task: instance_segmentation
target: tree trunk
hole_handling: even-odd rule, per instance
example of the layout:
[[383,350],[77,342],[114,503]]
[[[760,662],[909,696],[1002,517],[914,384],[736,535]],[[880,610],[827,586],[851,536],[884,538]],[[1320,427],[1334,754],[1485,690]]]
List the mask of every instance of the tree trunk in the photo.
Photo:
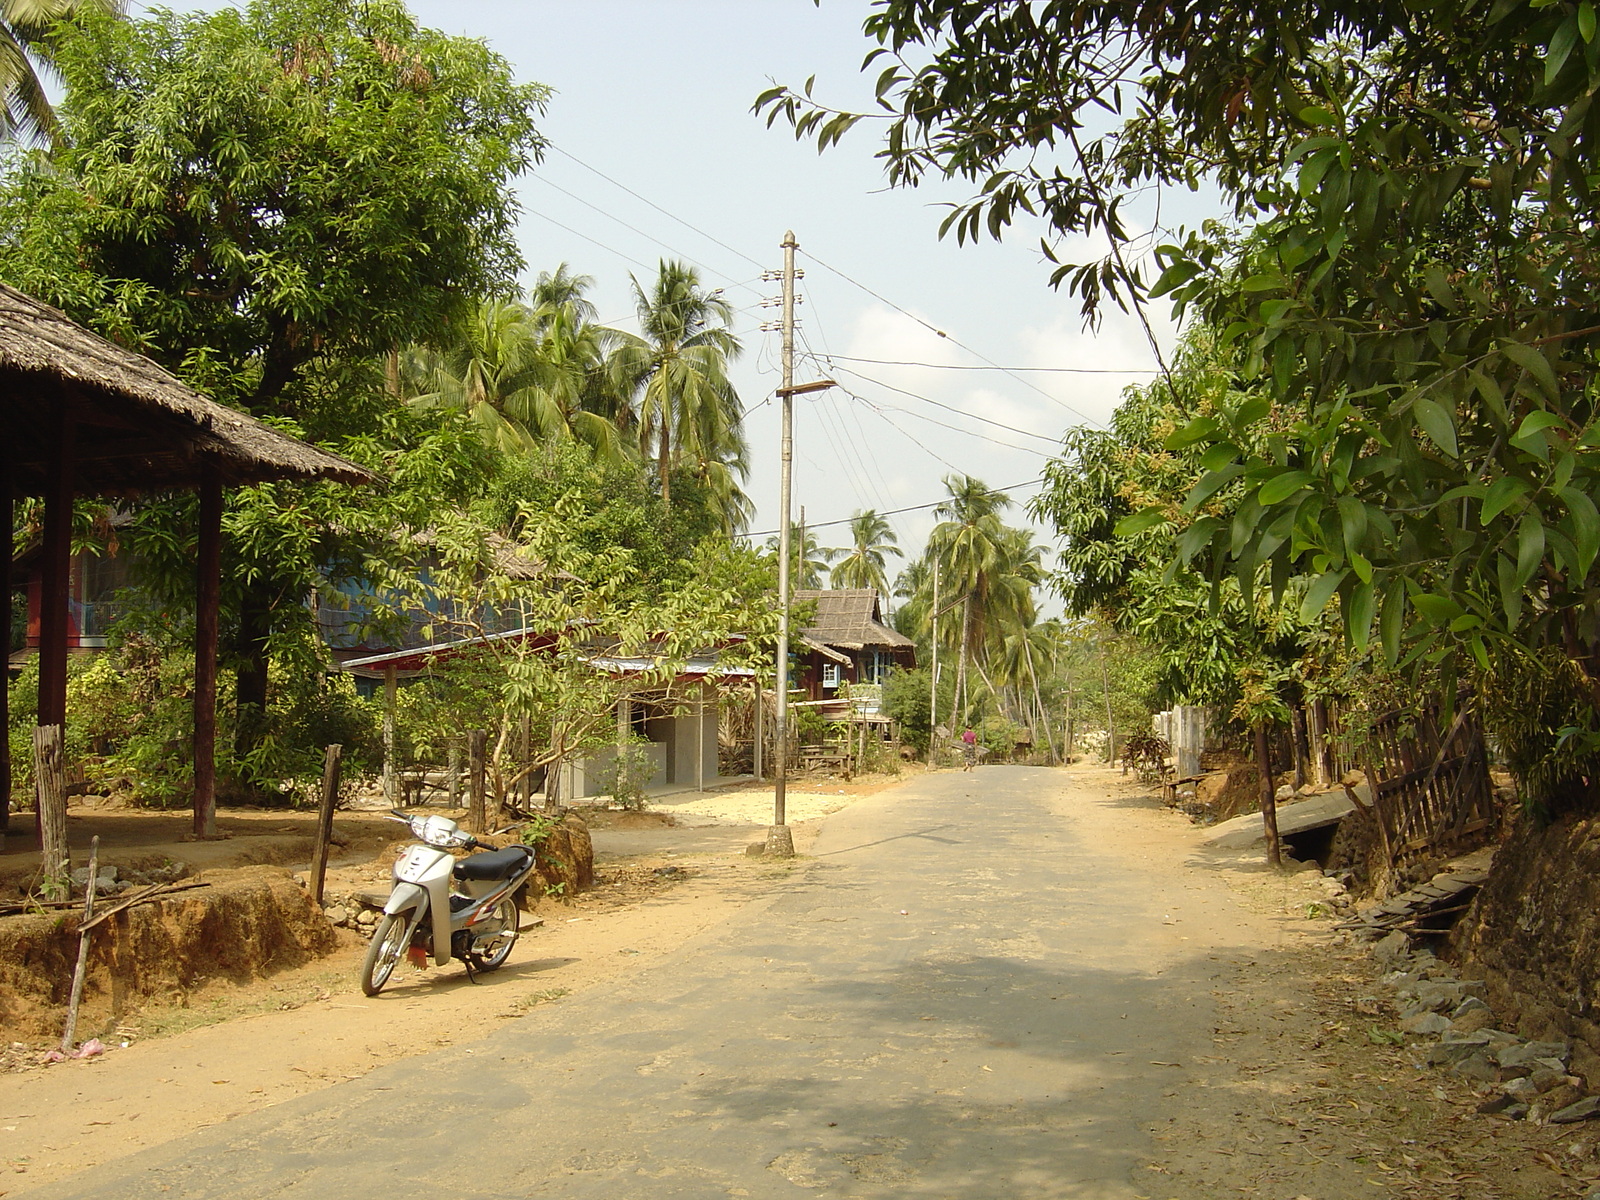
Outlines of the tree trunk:
[[1261,775],[1260,802],[1267,848],[1267,862],[1274,866],[1280,866],[1282,861],[1277,825],[1276,802],[1272,774],[1272,763],[1266,722],[1260,722],[1255,725],[1254,733],[1257,764]]
[[971,595],[968,591],[963,600],[963,611],[960,641],[958,649],[958,674],[956,691],[955,724],[968,725],[967,704],[968,700],[967,677],[971,607]]
[[1102,671],[1103,695],[1106,711],[1106,720],[1108,765],[1114,765],[1116,761],[1116,738],[1109,684],[1109,677],[1104,639],[1099,646]]
[[664,403],[660,417],[661,423],[659,443],[658,470],[661,494],[664,506],[670,508],[670,467],[671,463],[670,446],[670,414]]

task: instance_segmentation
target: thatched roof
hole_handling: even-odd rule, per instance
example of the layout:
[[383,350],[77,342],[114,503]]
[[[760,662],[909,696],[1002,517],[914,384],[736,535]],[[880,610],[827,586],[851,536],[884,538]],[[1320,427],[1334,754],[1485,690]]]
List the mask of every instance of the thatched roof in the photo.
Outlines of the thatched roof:
[[291,437],[196,393],[149,359],[97,336],[54,308],[0,282],[0,406],[19,493],[39,494],[44,488],[45,466],[54,451],[54,419],[64,403],[75,433],[77,491],[84,494],[122,494],[198,486],[206,464],[214,467],[226,485],[292,478],[329,478],[348,483],[373,482],[373,476],[356,464]]
[[792,593],[793,603],[816,602],[817,614],[812,625],[802,631],[802,638],[831,647],[850,650],[902,650],[915,648],[913,641],[882,623],[877,590],[870,588],[861,589],[797,590]]

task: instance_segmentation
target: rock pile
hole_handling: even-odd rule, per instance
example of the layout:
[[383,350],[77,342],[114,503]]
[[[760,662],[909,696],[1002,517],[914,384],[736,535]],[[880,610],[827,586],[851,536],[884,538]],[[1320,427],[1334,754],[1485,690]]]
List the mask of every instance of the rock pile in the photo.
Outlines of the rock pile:
[[[174,882],[187,874],[186,863],[175,861],[167,861],[161,866],[143,869],[121,867],[111,864],[100,866],[96,876],[95,895],[113,895],[151,884]],[[87,866],[72,871],[72,885],[75,892],[85,889],[88,883],[89,873]]]
[[[1400,1035],[1431,1042],[1412,1042],[1414,1049],[1425,1050],[1416,1065],[1440,1069],[1471,1082],[1485,1099],[1477,1111],[1510,1119],[1552,1124],[1577,1123],[1600,1115],[1600,1096],[1588,1095],[1582,1077],[1569,1073],[1570,1045],[1563,1041],[1531,1041],[1496,1027],[1496,1015],[1486,1000],[1483,981],[1460,979],[1428,950],[1413,951],[1407,934],[1395,930],[1376,944],[1373,951],[1380,964],[1390,968],[1378,982],[1393,994],[1389,1007],[1397,1014]],[[1384,1004],[1374,996],[1357,1005],[1362,1011],[1380,1012]]]

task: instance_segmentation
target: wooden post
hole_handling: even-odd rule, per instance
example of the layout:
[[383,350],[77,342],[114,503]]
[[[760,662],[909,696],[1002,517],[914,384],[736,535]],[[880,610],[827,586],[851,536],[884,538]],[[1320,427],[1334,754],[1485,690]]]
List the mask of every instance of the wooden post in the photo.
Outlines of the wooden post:
[[94,914],[94,902],[97,889],[98,855],[98,835],[92,837],[85,893],[85,903],[81,921],[78,953],[69,995],[69,1001],[60,1049],[62,1053],[70,1053],[73,1049],[78,1011],[86,976],[88,952],[92,930],[87,926]]
[[1256,723],[1254,733],[1257,762],[1261,777],[1260,803],[1267,846],[1267,861],[1274,866],[1281,866],[1281,851],[1277,827],[1275,790],[1273,785],[1271,756],[1266,722]]
[[473,833],[485,833],[486,753],[487,731],[477,729],[468,731],[469,789],[469,803],[468,824]]
[[199,502],[196,572],[196,608],[193,719],[193,830],[196,837],[209,838],[216,836],[216,775],[215,766],[218,627],[220,598],[220,555],[222,507],[222,487],[215,466],[208,465],[203,468]]
[[397,804],[396,724],[397,696],[397,670],[393,662],[384,666],[384,706],[382,722],[382,786],[386,802],[392,806]]
[[447,754],[448,796],[449,807],[453,810],[459,807],[460,788],[461,752],[458,738],[451,737]]
[[65,725],[65,708],[72,526],[74,491],[74,429],[64,397],[59,397],[53,411],[55,442],[46,465],[45,508],[42,537],[38,706],[38,726]]
[[[0,581],[0,636],[4,641],[4,660],[9,660],[12,619],[12,563],[14,556],[14,498],[9,442],[0,442],[0,505],[4,512],[4,535],[6,542],[4,577]],[[0,736],[0,842],[9,830],[12,772],[9,737]],[[9,730],[9,665],[0,679],[0,734]]]
[[342,751],[342,744],[330,744],[326,748],[316,835],[310,872],[309,891],[313,903],[322,904],[327,861],[332,835],[333,817],[339,791]]
[[60,723],[35,727],[33,756],[38,814],[42,841],[42,890],[46,900],[63,900],[68,898],[70,883],[70,861],[66,825],[66,804],[62,739],[63,731]]

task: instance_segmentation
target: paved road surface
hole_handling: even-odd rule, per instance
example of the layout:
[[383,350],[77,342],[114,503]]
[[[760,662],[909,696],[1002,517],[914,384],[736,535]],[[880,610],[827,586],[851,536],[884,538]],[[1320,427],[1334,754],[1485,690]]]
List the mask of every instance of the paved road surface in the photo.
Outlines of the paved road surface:
[[1171,1066],[1211,1042],[1204,947],[1182,944],[1169,914],[1188,888],[1184,920],[1209,905],[1215,928],[1226,928],[1228,902],[1183,876],[1180,855],[1134,853],[1115,839],[1119,804],[1055,771],[997,766],[932,776],[866,799],[830,819],[815,849],[819,865],[608,994],[590,991],[501,1026],[487,1039],[396,1063],[340,1086],[219,1125],[32,1194],[40,1198],[389,1200],[413,1197],[653,1198],[913,1196],[957,1200],[1136,1197],[1129,1175],[1155,1152],[1150,1132],[1181,1100]]

